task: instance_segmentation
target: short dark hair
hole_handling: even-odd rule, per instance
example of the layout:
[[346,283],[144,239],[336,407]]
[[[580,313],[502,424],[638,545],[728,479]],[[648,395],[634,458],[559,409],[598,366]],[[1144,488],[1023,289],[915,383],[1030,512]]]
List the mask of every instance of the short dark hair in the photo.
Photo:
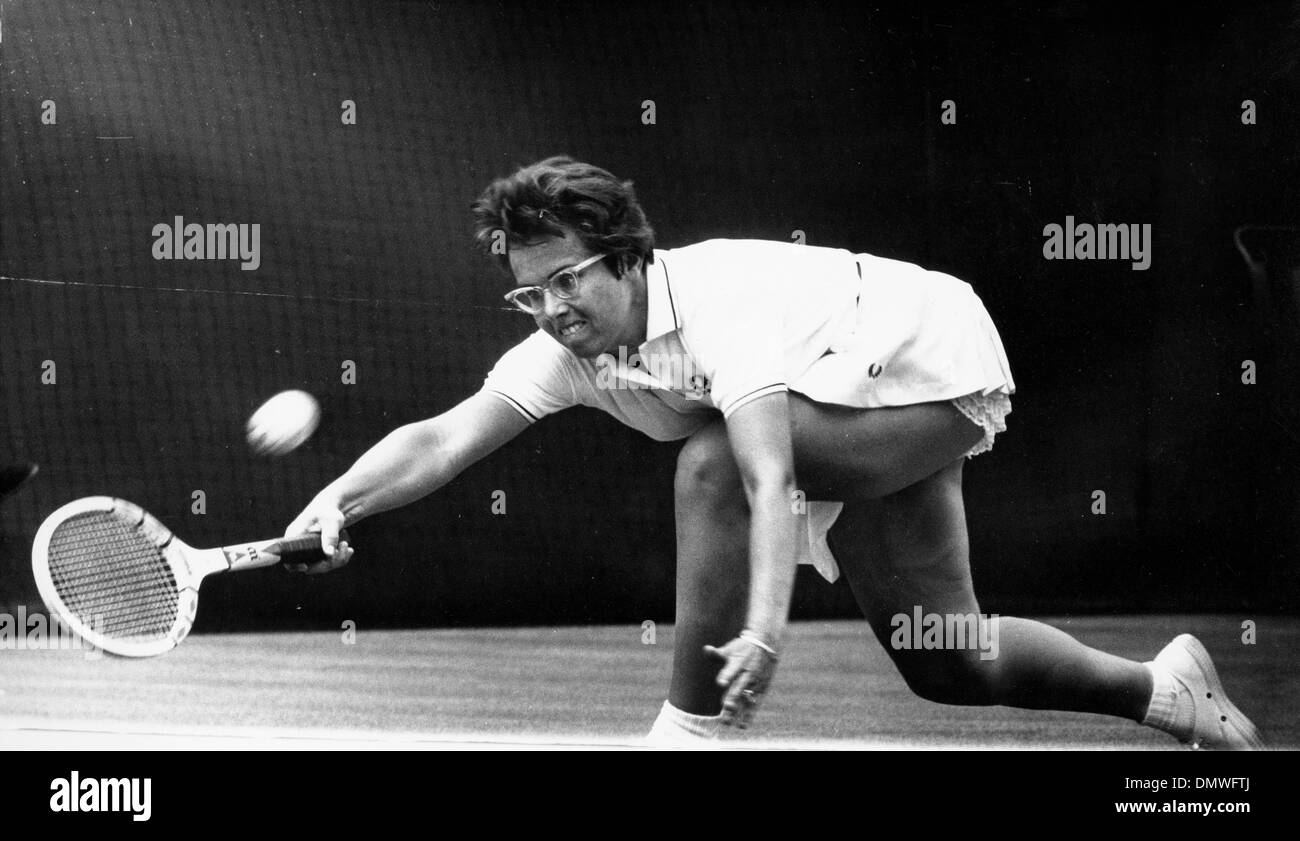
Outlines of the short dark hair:
[[[517,170],[513,175],[493,181],[472,206],[478,243],[490,252],[497,231],[504,231],[507,247],[533,244],[550,237],[563,237],[566,229],[571,230],[590,252],[607,254],[610,268],[618,274],[636,260],[653,261],[654,233],[634,193],[632,181],[621,181],[602,168],[564,156],[554,156]],[[509,253],[493,256],[509,272]]]

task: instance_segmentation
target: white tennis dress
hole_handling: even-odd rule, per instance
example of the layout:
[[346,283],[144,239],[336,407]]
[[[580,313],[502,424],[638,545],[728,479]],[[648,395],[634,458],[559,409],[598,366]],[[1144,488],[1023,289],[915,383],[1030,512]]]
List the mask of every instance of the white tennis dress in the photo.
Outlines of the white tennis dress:
[[[599,408],[657,440],[684,439],[720,413],[726,418],[750,400],[779,391],[797,391],[821,403],[870,408],[949,400],[986,432],[969,456],[991,448],[995,434],[1004,430],[1014,385],[1005,351],[992,320],[968,283],[909,263],[841,250],[771,241],[718,239],[676,249],[655,250],[655,261],[647,266],[647,340],[633,353],[582,360],[540,330],[504,354],[487,377],[482,390],[508,403],[530,421],[577,404]],[[809,503],[807,540],[799,562],[813,564],[832,582],[840,574],[825,539],[842,506],[839,502]]]

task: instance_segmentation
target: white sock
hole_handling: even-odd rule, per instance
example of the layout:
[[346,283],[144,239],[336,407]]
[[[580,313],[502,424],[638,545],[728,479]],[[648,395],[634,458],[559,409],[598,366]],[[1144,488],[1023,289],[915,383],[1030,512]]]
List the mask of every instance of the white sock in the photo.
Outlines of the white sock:
[[1194,718],[1194,710],[1186,691],[1167,667],[1151,661],[1144,664],[1151,673],[1153,682],[1152,696],[1142,724],[1160,729],[1177,737],[1184,738],[1191,732]]
[[716,739],[721,722],[721,715],[713,716],[703,716],[690,714],[678,709],[665,701],[658,716],[647,737],[647,742],[653,746],[662,747],[679,747],[702,746]]

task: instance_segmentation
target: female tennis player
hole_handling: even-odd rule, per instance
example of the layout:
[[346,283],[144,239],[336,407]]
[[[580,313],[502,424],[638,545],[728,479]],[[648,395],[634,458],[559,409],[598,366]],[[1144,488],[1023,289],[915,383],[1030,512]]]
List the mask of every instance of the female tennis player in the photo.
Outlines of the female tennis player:
[[339,528],[427,495],[544,416],[577,404],[597,407],[658,440],[685,439],[675,478],[678,573],[674,668],[670,692],[650,732],[652,743],[672,745],[713,738],[723,723],[746,727],[773,679],[784,638],[797,562],[813,563],[829,579],[844,574],[864,615],[914,693],[936,702],[1091,712],[1126,717],[1206,748],[1259,746],[1254,726],[1225,697],[1206,650],[1185,634],[1144,664],[1089,648],[1054,627],[1021,618],[983,616],[972,588],[961,481],[964,459],[989,449],[1004,427],[1014,386],[1004,347],[988,314],[968,283],[911,264],[842,250],[765,241],[715,240],[674,249],[655,249],[653,233],[630,185],[598,167],[556,156],[492,183],[474,206],[480,243],[507,242],[501,259],[517,285],[504,297],[535,320],[539,330],[502,356],[479,392],[440,416],[398,428],[316,496],[285,533],[320,530],[331,559],[304,571],[327,571],[348,562],[353,549],[338,542]]

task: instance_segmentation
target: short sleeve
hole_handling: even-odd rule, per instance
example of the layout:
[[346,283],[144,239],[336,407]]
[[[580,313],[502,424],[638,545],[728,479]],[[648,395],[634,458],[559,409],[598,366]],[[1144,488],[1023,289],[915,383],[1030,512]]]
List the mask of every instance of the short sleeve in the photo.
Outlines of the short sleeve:
[[504,354],[487,376],[481,391],[504,401],[531,422],[578,403],[568,356],[569,352],[548,335],[539,330]]

